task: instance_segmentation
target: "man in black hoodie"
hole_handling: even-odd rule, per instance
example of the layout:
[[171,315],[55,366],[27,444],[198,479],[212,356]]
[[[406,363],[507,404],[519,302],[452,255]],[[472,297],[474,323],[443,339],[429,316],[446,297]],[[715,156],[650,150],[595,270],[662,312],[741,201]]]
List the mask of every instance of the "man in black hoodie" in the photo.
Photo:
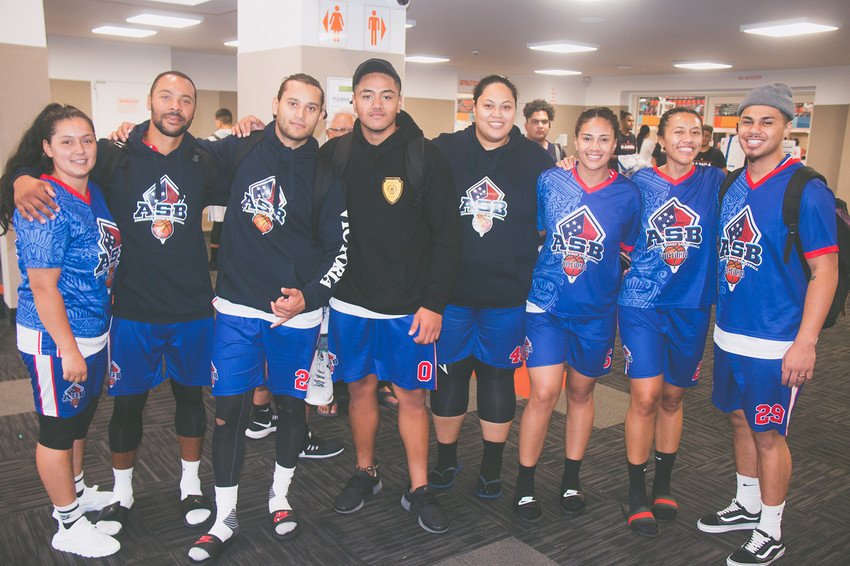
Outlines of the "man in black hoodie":
[[[359,65],[353,76],[354,106],[358,118],[352,133],[329,141],[319,151],[332,161],[338,146],[351,148],[343,173],[351,231],[346,272],[330,303],[329,352],[334,379],[347,382],[351,399],[349,411],[357,458],[357,470],[333,503],[338,513],[353,513],[382,488],[375,458],[375,440],[379,419],[376,391],[378,379],[392,381],[399,404],[398,426],[405,448],[411,483],[401,498],[402,507],[418,516],[420,527],[437,534],[448,530],[448,523],[427,483],[429,424],[424,390],[436,388],[436,358],[434,344],[440,333],[442,313],[451,293],[458,268],[461,234],[450,166],[444,154],[430,142],[423,140],[423,133],[407,113],[401,111],[401,80],[389,61],[373,58]],[[424,172],[423,180],[412,173],[416,159]]]

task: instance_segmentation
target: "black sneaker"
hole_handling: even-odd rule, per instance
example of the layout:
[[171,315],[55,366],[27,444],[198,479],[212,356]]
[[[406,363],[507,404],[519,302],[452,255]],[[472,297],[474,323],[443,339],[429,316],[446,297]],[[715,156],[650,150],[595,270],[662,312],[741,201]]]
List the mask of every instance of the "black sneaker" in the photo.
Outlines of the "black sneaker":
[[272,433],[276,432],[278,421],[278,416],[270,409],[267,411],[254,411],[252,420],[244,432],[246,436],[253,439],[260,439],[265,437]]
[[327,441],[313,434],[309,427],[299,456],[300,458],[317,459],[329,458],[339,454],[345,449],[339,440],[331,440]]
[[784,555],[785,549],[784,543],[780,540],[775,539],[759,529],[755,529],[750,537],[749,541],[727,558],[727,566],[743,566],[768,565]]
[[723,533],[740,530],[749,530],[757,528],[760,518],[760,513],[750,513],[737,502],[734,498],[730,505],[724,509],[715,513],[704,516],[698,520],[697,526],[699,530],[708,533]]
[[424,485],[411,492],[406,489],[401,498],[401,505],[407,511],[418,516],[418,522],[421,527],[428,532],[437,534],[444,533],[449,529],[449,521],[445,514],[443,513],[438,504],[432,488],[428,485]]
[[376,474],[373,478],[367,470],[356,469],[354,475],[350,478],[341,492],[335,499],[334,504],[335,511],[342,514],[346,514],[355,512],[362,508],[366,499],[378,493],[382,488],[379,472],[376,464],[375,469]]

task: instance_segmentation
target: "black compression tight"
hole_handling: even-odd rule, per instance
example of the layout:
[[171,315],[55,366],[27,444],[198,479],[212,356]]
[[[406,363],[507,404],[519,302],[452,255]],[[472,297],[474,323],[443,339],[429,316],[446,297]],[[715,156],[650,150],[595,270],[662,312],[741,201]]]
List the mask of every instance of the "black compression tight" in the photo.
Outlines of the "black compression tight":
[[302,449],[306,434],[307,425],[306,420],[305,401],[288,395],[274,395],[279,420],[275,438],[276,448],[276,460],[279,465],[286,468],[293,468],[297,465],[298,456]]
[[[110,450],[115,453],[122,453],[136,450],[141,442],[143,427],[142,415],[148,396],[148,392],[114,397],[113,413],[109,425]],[[205,435],[206,419],[201,386],[185,386],[171,379],[170,384],[176,403],[174,422],[177,435],[188,438],[197,438]]]
[[430,402],[433,413],[441,417],[456,417],[466,413],[469,400],[469,381],[474,370],[477,380],[477,398],[479,418],[484,421],[495,423],[508,423],[515,417],[516,402],[513,369],[497,368],[484,363],[471,356],[447,365],[448,373],[444,372],[440,366],[437,383],[439,388],[431,393]]
[[177,435],[188,438],[196,438],[204,436],[206,428],[206,415],[201,386],[191,386],[183,385],[171,378],[171,389],[176,402],[176,406],[174,422]]
[[38,414],[39,428],[39,434],[38,443],[47,448],[55,450],[69,450],[73,448],[73,443],[77,440],[86,439],[87,432],[99,402],[99,395],[91,399],[87,407],[77,414],[70,417],[54,417]]
[[239,395],[215,397],[216,407],[216,421],[212,441],[212,460],[216,487],[231,487],[238,484],[244,460],[246,443],[245,430],[252,412],[253,389]]

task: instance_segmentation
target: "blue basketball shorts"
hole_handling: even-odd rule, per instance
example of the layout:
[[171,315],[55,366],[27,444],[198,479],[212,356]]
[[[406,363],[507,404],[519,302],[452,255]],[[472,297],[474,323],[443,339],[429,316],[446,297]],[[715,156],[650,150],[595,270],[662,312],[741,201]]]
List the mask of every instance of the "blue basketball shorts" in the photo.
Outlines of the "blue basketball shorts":
[[167,378],[173,379],[182,385],[191,386],[210,385],[209,363],[211,352],[213,317],[180,323],[164,325],[137,322],[113,317],[110,335],[109,394],[113,396],[136,394],[151,390]]
[[698,383],[703,355],[710,320],[711,306],[695,309],[653,309],[618,306],[618,322],[625,360],[625,372],[630,378],[639,379],[662,375],[666,382],[682,388],[692,387]]
[[521,366],[524,360],[524,353],[526,309],[524,305],[519,307],[499,309],[476,308],[448,305],[444,310],[440,337],[436,344],[438,363],[447,364],[462,360],[471,356],[493,367],[513,369]]
[[218,313],[215,324],[211,370],[212,392],[214,396],[238,395],[265,384],[274,395],[284,394],[303,400],[306,395],[310,369],[319,338],[320,324],[305,329],[282,326],[271,328],[271,323],[263,319],[242,317]]
[[537,313],[527,312],[526,329],[528,355],[526,364],[528,368],[554,365],[566,363],[582,375],[594,378],[603,376],[610,372],[617,318],[613,315],[600,318],[578,317],[562,317],[546,313]]
[[743,411],[751,429],[755,431],[775,430],[784,436],[788,431],[790,418],[801,388],[783,386],[781,382],[782,359],[758,359],[727,352],[715,345],[714,350],[714,383],[711,402],[720,410],[727,413],[739,409]]
[[334,381],[356,382],[370,374],[376,374],[379,380],[385,380],[405,389],[436,389],[436,349],[434,344],[426,345],[416,344],[408,333],[413,321],[413,314],[398,318],[380,319],[366,318],[340,312],[331,308],[328,337],[329,360]]
[[31,378],[35,408],[38,413],[50,417],[72,417],[82,412],[93,398],[101,394],[106,373],[107,361],[107,348],[85,358],[87,366],[87,379],[77,384],[63,380],[62,358],[54,355],[42,354],[29,354],[21,352],[21,356]]

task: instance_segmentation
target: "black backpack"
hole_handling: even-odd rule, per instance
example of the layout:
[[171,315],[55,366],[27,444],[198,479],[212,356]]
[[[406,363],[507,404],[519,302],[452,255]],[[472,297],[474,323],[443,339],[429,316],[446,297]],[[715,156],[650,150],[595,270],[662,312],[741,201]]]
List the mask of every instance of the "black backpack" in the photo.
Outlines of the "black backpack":
[[[799,231],[800,207],[803,190],[807,182],[813,179],[820,179],[826,186],[826,179],[814,169],[803,165],[792,176],[783,195],[783,221],[789,231],[785,245],[783,259],[785,264],[789,262],[792,250],[796,251],[807,277],[811,275],[808,264],[804,256]],[[835,325],[839,314],[846,315],[846,301],[850,286],[850,215],[848,215],[846,202],[836,198],[836,217],[839,267],[838,268],[838,286],[823,327],[829,328]],[[742,167],[728,173],[719,190],[718,203],[720,207],[728,189],[747,167]]]

